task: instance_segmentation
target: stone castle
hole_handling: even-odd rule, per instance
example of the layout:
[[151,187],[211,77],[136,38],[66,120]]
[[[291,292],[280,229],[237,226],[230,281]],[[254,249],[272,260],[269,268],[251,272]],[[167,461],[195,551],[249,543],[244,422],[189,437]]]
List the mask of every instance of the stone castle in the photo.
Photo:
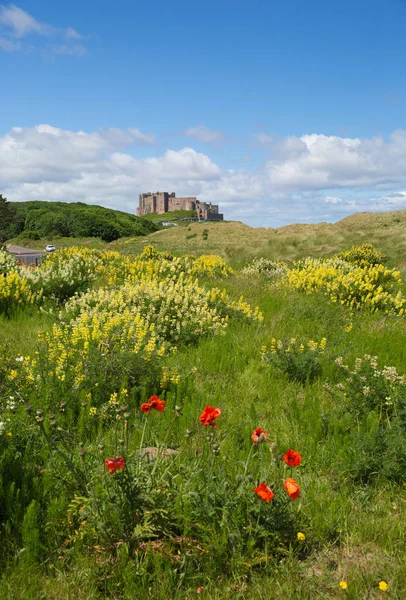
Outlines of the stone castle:
[[196,197],[176,197],[176,193],[160,192],[152,193],[148,192],[139,195],[139,205],[137,212],[137,216],[144,216],[150,213],[163,214],[177,210],[195,210],[197,220],[223,220],[223,214],[219,213],[219,206],[199,201]]

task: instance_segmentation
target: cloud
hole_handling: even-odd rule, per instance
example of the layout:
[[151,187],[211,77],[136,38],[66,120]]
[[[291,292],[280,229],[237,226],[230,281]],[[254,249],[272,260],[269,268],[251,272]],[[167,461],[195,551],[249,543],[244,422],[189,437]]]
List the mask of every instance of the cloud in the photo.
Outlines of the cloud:
[[78,40],[83,38],[84,36],[79,33],[74,29],[72,27],[68,27],[65,32],[65,37],[69,39],[73,39]]
[[327,196],[324,198],[324,202],[327,203],[332,204],[336,204],[342,202],[342,199],[337,197]]
[[21,46],[20,42],[15,42],[11,40],[1,37],[0,38],[0,49],[1,49],[7,52],[13,52],[21,50]]
[[135,128],[130,128],[129,131],[131,133],[135,140],[141,143],[146,144],[153,144],[156,142],[156,138],[154,134],[152,133],[142,133],[139,129]]
[[13,36],[18,39],[23,37],[28,34],[33,33],[41,35],[53,35],[56,29],[46,24],[40,22],[26,12],[11,3],[9,6],[0,5],[0,24],[9,28],[10,28]]
[[216,143],[221,142],[226,138],[223,132],[217,130],[213,130],[208,128],[204,125],[197,125],[199,126],[190,127],[184,131],[186,136],[193,138],[201,142],[210,143]]
[[175,191],[177,195],[198,196],[201,200],[219,204],[227,219],[241,220],[252,225],[277,227],[292,222],[334,221],[357,211],[399,210],[406,207],[406,132],[396,131],[387,142],[377,137],[367,140],[324,136],[317,134],[287,138],[271,143],[272,155],[262,166],[255,167],[255,160],[248,164],[242,159],[239,168],[227,169],[216,163],[206,154],[189,147],[170,149],[158,154],[150,145],[149,156],[137,156],[138,144],[153,144],[156,137],[137,128],[125,130],[117,128],[101,129],[91,132],[64,130],[48,124],[43,124],[30,128],[15,127],[0,138],[0,191],[10,200],[19,201],[35,199],[88,202],[136,213],[138,194],[149,190]]
[[[85,37],[70,26],[65,29],[59,29],[38,20],[14,4],[8,5],[0,5],[0,49],[9,52],[13,52],[36,48],[42,48],[42,54],[46,56],[50,54],[55,55],[70,55],[79,57],[86,54],[86,48],[77,42]],[[40,42],[35,46],[27,43],[22,39],[35,36],[57,39],[57,43],[47,44],[44,50]]]
[[273,155],[266,166],[272,187],[290,190],[317,190],[333,188],[384,185],[395,183],[404,179],[406,171],[406,131],[394,131],[387,142],[381,137],[367,139],[338,137],[315,134],[286,138],[275,145]]

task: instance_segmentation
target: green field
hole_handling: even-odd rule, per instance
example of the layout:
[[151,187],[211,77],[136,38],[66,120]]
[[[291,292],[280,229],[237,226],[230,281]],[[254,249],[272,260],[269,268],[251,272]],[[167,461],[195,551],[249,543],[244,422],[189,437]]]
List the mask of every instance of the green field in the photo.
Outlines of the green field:
[[[406,593],[405,547],[406,389],[406,324],[403,310],[386,310],[377,283],[371,292],[377,309],[372,313],[364,292],[358,310],[347,305],[357,294],[357,278],[339,292],[321,286],[307,294],[279,275],[244,274],[240,269],[258,257],[290,263],[283,268],[298,275],[291,263],[298,258],[332,256],[368,241],[386,255],[385,265],[406,275],[406,212],[353,215],[334,225],[294,225],[273,230],[253,229],[239,223],[198,223],[107,243],[84,240],[79,250],[59,250],[50,257],[41,276],[27,275],[28,288],[22,288],[23,270],[11,293],[0,286],[0,308],[10,307],[0,318],[0,534],[0,599],[192,599],[284,599],[386,598],[402,600]],[[215,427],[203,426],[198,418],[206,406],[221,408]],[[139,407],[155,394],[166,401],[165,410],[145,412]],[[125,457],[126,466],[110,475],[104,465],[105,457]],[[282,483],[290,476],[300,486],[300,497],[292,502]],[[289,468],[282,456],[291,448],[301,454],[301,465]],[[263,481],[276,496],[267,504],[253,490]],[[210,259],[184,259],[183,257],[220,254],[233,269]],[[404,282],[382,284],[391,296],[405,291]],[[15,297],[30,288],[35,296],[22,308]],[[264,442],[254,443],[250,435],[259,426],[268,434]],[[264,320],[238,301],[241,296],[250,307],[259,307]],[[366,355],[378,358],[375,368],[360,360]],[[345,263],[339,265],[333,283],[346,273]],[[159,351],[160,343],[176,346],[176,350]],[[340,368],[340,356],[351,372]],[[134,258],[146,246],[141,259]]]

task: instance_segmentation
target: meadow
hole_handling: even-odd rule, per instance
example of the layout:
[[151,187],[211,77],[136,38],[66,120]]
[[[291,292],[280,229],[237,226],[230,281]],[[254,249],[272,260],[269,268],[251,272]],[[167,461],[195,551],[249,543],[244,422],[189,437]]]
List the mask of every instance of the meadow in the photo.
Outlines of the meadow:
[[0,525],[0,599],[238,598],[245,599],[405,598],[406,585],[405,556],[406,377],[404,212],[373,216],[374,234],[357,215],[341,226],[293,226],[279,230],[252,230],[239,223],[198,223],[93,247],[88,244],[57,249],[39,268],[26,268],[0,251]]

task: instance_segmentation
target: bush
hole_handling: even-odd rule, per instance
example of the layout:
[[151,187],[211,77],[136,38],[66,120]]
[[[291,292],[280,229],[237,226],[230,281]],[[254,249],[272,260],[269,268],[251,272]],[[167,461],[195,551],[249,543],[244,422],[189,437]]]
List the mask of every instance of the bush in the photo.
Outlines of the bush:
[[336,421],[334,427],[349,438],[341,457],[341,461],[355,479],[365,482],[378,478],[388,479],[399,483],[403,481],[406,452],[404,442],[406,431],[406,377],[399,375],[394,367],[385,367],[378,369],[377,357],[366,355],[362,358],[357,358],[353,370],[340,357],[335,360],[344,378],[333,387],[327,384],[328,391],[339,399],[339,408],[335,417]]
[[327,296],[331,301],[356,310],[364,308],[373,312],[381,311],[402,315],[406,313],[406,301],[403,297],[400,289],[401,285],[400,272],[395,269],[388,269],[381,264],[361,266],[353,265],[342,259],[307,259],[295,263],[288,270],[281,284],[308,293],[319,292]]
[[8,273],[12,270],[16,269],[17,265],[17,260],[14,255],[10,254],[7,250],[0,249],[0,276]]
[[40,240],[41,236],[39,232],[35,230],[24,230],[23,232],[19,234],[19,238],[21,239],[36,240]]
[[326,346],[326,338],[324,338],[318,343],[312,340],[305,342],[298,341],[297,339],[293,338],[288,341],[277,340],[273,338],[269,349],[265,346],[262,347],[262,360],[267,364],[281,371],[287,376],[290,381],[296,381],[303,384],[314,381],[322,372],[322,365],[319,358],[324,354]]
[[259,258],[255,258],[252,263],[243,268],[241,272],[244,275],[252,276],[253,275],[262,275],[271,278],[281,276],[286,274],[287,267],[286,264],[280,261],[275,261],[269,260],[261,257]]
[[337,255],[340,258],[348,262],[362,267],[365,266],[370,266],[379,264],[383,264],[387,260],[385,255],[377,250],[371,243],[366,243],[361,245],[355,246],[348,250],[344,251]]

